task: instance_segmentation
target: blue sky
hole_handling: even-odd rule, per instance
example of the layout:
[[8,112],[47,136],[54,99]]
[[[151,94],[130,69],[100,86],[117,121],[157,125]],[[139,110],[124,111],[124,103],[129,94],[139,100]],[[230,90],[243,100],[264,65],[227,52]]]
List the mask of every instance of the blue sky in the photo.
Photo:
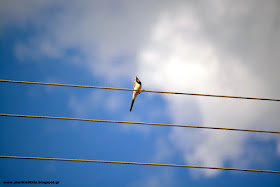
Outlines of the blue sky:
[[[264,4],[260,1],[171,1],[111,1],[48,1],[28,0],[24,2],[17,0],[0,0],[0,79],[5,79],[116,87],[132,88],[135,75],[142,81],[143,89],[233,95],[255,97],[280,98],[279,80],[280,16],[278,9],[280,2],[271,0]],[[0,117],[0,155],[6,155],[111,160],[122,161],[167,163],[236,168],[280,170],[280,142],[279,135],[252,133],[130,125],[54,120]],[[99,119],[181,124],[280,131],[279,103],[275,102],[253,101],[144,93],[139,95],[134,105],[133,111],[129,112],[132,92],[121,91],[0,83],[0,113],[73,117]],[[207,185],[224,186],[279,186],[280,180],[278,174],[220,171],[192,169],[69,162],[5,159],[0,159],[0,182],[22,180],[58,180],[61,186],[77,185],[102,186],[201,186]]]

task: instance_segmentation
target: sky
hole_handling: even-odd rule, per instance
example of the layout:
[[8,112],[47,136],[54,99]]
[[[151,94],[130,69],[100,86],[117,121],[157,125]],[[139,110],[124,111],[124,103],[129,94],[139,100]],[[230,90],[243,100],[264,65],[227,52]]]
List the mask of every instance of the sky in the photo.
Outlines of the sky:
[[[67,0],[58,1],[52,0],[0,0],[0,79],[32,81],[112,87],[132,88],[136,76],[142,81],[142,89],[153,90],[273,98],[280,99],[279,71],[280,67],[280,2],[276,0],[269,0],[264,3],[260,0],[211,0],[205,1],[183,0],[151,0],[147,1],[125,0]],[[181,128],[86,122],[8,117],[0,117],[0,155],[68,158],[83,159],[180,164],[217,167],[228,167],[250,169],[280,170],[280,137],[276,134],[272,134]],[[207,126],[280,131],[279,102],[245,100],[161,94],[143,92],[136,99],[132,112],[129,112],[132,95],[130,91],[121,91],[19,84],[11,83],[0,83],[0,113],[71,117],[95,119]],[[0,187],[6,181],[59,181],[59,186],[206,186],[280,186],[280,178],[278,174],[180,168],[73,162],[6,159],[1,158],[0,163]]]

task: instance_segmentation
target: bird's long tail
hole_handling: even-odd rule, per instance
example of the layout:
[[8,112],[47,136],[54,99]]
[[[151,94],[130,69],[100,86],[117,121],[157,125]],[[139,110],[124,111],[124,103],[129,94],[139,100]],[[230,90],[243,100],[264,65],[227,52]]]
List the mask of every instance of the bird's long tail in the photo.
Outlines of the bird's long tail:
[[131,103],[130,110],[131,113],[131,109],[132,110],[135,99],[133,99]]

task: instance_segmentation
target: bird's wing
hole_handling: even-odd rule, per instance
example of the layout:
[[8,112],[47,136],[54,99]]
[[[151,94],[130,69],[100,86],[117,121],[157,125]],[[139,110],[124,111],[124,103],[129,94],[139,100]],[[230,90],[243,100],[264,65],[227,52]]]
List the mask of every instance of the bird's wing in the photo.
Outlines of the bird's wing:
[[137,83],[136,82],[135,80],[133,87],[134,90],[135,88]]

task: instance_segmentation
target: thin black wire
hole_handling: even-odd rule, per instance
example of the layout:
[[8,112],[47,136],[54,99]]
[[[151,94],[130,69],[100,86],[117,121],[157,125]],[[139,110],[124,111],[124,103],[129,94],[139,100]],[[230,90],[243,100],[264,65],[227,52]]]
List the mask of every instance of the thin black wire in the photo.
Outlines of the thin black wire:
[[[82,85],[64,84],[53,83],[37,82],[24,81],[6,80],[0,79],[0,82],[13,83],[31,84],[38,85],[60,86],[71,87],[87,88],[98,89],[118,90],[127,91],[135,91],[132,89],[120,88],[106,87],[92,86]],[[193,93],[175,92],[161,91],[145,90],[141,90],[141,92],[142,92],[161,93],[162,94],[176,94],[185,95],[200,96],[215,97],[224,98],[241,99],[256,100],[271,101],[275,101],[279,102],[280,100],[280,99],[261,98],[247,97],[232,96],[220,95],[205,94]]]
[[196,168],[203,169],[222,170],[241,171],[251,172],[255,172],[274,173],[280,173],[280,171],[268,170],[264,170],[246,169],[232,168],[214,167],[200,166],[186,165],[168,164],[150,163],[134,162],[120,161],[116,161],[98,160],[94,160],[76,159],[56,158],[35,157],[31,157],[13,156],[1,156],[0,154],[0,158],[20,159],[28,159],[43,160],[62,161],[82,162],[101,163],[119,164],[134,165],[154,166],[176,167],[187,168]]
[[242,129],[232,128],[214,127],[200,126],[184,125],[170,124],[156,123],[136,122],[124,121],[104,120],[91,119],[77,118],[62,117],[44,116],[27,115],[15,114],[8,114],[0,113],[0,116],[12,117],[16,117],[35,118],[49,119],[68,120],[82,121],[93,122],[111,123],[130,124],[147,125],[160,126],[179,127],[191,128],[208,129],[222,130],[237,131],[254,132],[265,133],[269,133],[280,134],[280,132],[278,131],[270,131],[262,130]]

